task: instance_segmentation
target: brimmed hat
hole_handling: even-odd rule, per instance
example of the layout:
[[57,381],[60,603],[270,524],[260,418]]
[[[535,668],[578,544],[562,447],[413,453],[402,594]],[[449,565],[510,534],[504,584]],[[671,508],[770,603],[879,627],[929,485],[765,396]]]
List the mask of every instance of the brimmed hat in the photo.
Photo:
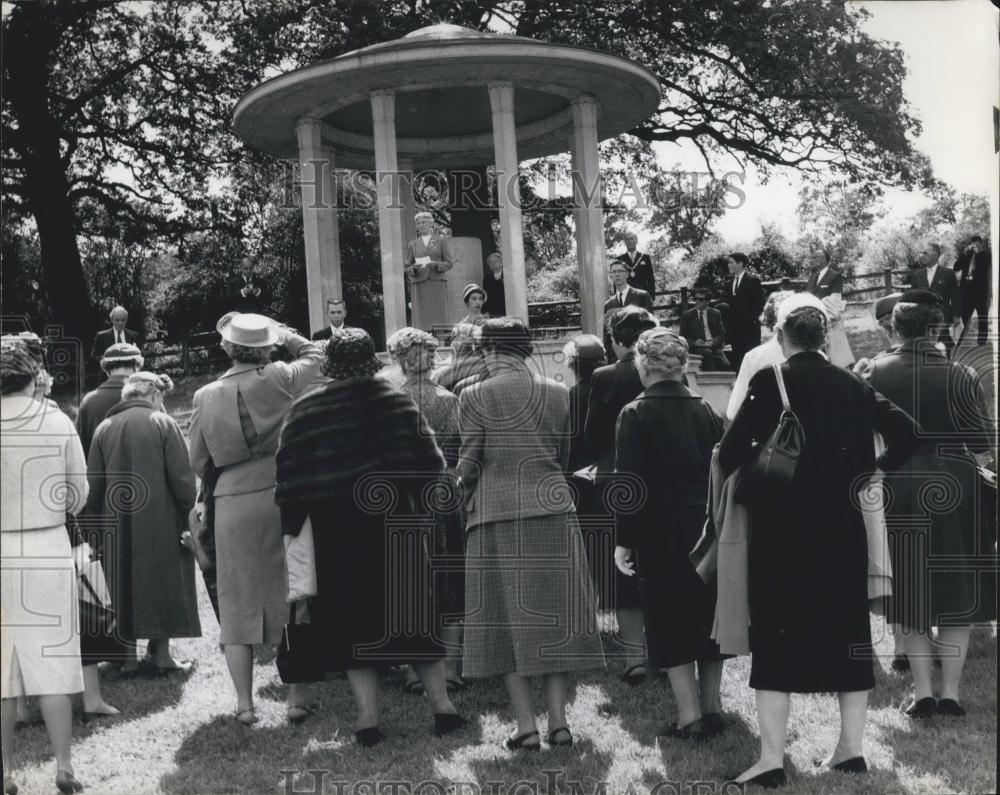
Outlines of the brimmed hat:
[[654,315],[641,307],[633,306],[626,306],[615,311],[611,318],[610,327],[613,338],[617,341],[637,339],[642,332],[658,326],[658,322]]
[[471,296],[476,293],[479,293],[483,298],[484,305],[486,303],[487,297],[485,290],[475,283],[470,283],[463,289],[463,302],[467,305]]
[[132,363],[141,368],[143,362],[143,358],[140,349],[136,346],[130,343],[116,343],[106,349],[100,361],[100,365],[102,369],[107,370],[119,365]]
[[269,347],[277,344],[279,340],[279,334],[275,322],[266,316],[258,314],[231,312],[221,318],[216,327],[223,340],[235,345],[251,348]]
[[373,340],[363,329],[352,327],[333,331],[326,347],[327,358],[323,366],[324,374],[334,380],[371,376],[378,372],[382,366],[376,357]]

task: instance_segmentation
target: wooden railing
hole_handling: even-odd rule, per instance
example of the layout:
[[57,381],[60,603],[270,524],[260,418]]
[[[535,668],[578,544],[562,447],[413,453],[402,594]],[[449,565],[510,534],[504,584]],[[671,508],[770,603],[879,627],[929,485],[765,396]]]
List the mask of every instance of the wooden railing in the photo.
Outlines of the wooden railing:
[[[155,370],[172,370],[186,376],[196,372],[206,372],[224,365],[228,360],[218,344],[218,334],[213,330],[195,332],[185,336],[179,342],[169,343],[163,338],[146,340],[146,365]],[[577,299],[528,303],[529,322],[535,335],[542,338],[578,332],[580,328],[580,304]],[[910,271],[886,269],[880,272],[854,275],[845,277],[844,299],[850,303],[872,300],[874,293],[887,294],[905,287],[895,278],[906,276]],[[691,305],[690,287],[684,287],[657,291],[654,300],[655,312],[661,321],[674,324]],[[803,289],[806,283],[806,279],[783,279],[762,282],[766,292],[782,289]]]

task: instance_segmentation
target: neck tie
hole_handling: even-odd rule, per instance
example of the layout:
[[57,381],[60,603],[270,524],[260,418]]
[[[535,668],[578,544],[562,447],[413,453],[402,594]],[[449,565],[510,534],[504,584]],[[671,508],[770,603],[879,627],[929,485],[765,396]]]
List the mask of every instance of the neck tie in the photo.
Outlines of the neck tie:
[[116,331],[116,343],[120,344],[123,343],[122,334],[122,332]]

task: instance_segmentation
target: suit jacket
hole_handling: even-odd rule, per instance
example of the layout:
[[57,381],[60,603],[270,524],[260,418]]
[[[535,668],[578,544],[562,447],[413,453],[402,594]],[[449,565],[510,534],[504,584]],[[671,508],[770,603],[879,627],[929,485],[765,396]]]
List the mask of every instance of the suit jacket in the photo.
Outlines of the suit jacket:
[[95,389],[85,395],[81,401],[76,420],[76,426],[85,455],[88,455],[91,444],[95,431],[111,409],[121,401],[121,394],[126,378],[123,374],[110,377]]
[[635,398],[644,389],[634,362],[634,354],[629,354],[626,359],[596,369],[592,377],[590,397],[585,424],[585,437],[591,453],[595,457],[599,472],[611,472],[614,468],[615,431],[619,413],[624,406]]
[[942,310],[946,321],[952,321],[961,317],[961,301],[957,277],[955,271],[948,269],[939,263],[934,274],[933,284],[928,284],[926,268],[921,267],[911,271],[911,286],[918,289],[929,289],[938,295],[942,301]]
[[468,530],[485,523],[569,512],[574,508],[564,476],[569,454],[569,391],[565,386],[521,367],[506,371],[492,374],[489,378],[466,388],[459,397],[459,419],[462,442],[457,471],[467,495]]
[[[687,340],[692,348],[698,339],[705,340],[703,325],[696,307],[685,312],[681,317],[680,332]],[[712,336],[713,347],[720,347],[724,341],[726,331],[720,311],[709,306],[706,311],[709,330]]]
[[487,299],[484,309],[492,316],[497,317],[506,315],[505,284],[503,277],[498,280],[493,276],[492,271],[488,271],[484,277],[482,286],[486,293]]
[[649,254],[636,251],[633,258],[627,251],[615,258],[614,262],[624,263],[629,270],[627,281],[629,285],[655,296],[656,290],[653,266]]
[[823,275],[822,280],[817,281],[818,273],[816,272],[811,273],[806,286],[806,291],[821,299],[829,296],[833,294],[841,294],[843,291],[843,274],[830,266]]
[[963,289],[971,288],[974,293],[984,292],[988,296],[991,273],[991,253],[985,250],[974,254],[964,254],[955,262],[953,269],[957,274],[960,285]]
[[759,333],[759,317],[764,307],[765,297],[762,285],[759,278],[744,270],[738,291],[734,294],[733,289],[733,277],[729,281],[727,287],[727,294],[729,306],[729,312],[726,319],[726,325],[731,339],[738,338]]
[[[313,341],[317,341],[329,339],[332,335],[332,331],[330,326],[328,323],[325,327],[314,333],[313,333],[311,338]],[[340,328],[351,328],[348,324],[344,323]]]
[[[115,343],[115,336],[113,327],[98,332],[95,336],[92,347],[91,354],[91,358],[100,359],[108,348]],[[136,332],[126,328],[124,330],[125,342],[141,347],[140,335]]]
[[[439,262],[447,261],[444,251],[444,239],[437,232],[433,232],[425,246],[422,237],[419,236],[408,243],[406,262],[406,267],[414,266],[416,258],[420,257],[429,256],[432,261]],[[447,280],[444,274],[446,269],[442,270],[440,266],[431,266],[417,269],[410,278],[410,283],[418,283],[428,280]]]
[[[211,463],[218,472],[214,496],[225,496],[262,490],[274,486],[275,472],[274,455],[277,450],[280,430],[293,401],[309,387],[325,358],[321,348],[297,335],[287,339],[286,346],[295,359],[290,363],[278,361],[259,367],[253,364],[236,363],[217,380],[200,388],[194,395],[189,440],[191,465],[198,477],[204,477]],[[253,464],[233,472],[235,465],[244,463]]]

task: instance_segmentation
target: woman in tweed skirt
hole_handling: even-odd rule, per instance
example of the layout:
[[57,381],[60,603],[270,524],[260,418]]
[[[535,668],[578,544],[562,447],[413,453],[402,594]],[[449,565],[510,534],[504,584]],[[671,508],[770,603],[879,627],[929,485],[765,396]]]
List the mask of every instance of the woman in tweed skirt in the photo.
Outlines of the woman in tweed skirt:
[[604,667],[604,659],[596,622],[594,597],[581,534],[564,474],[570,441],[568,389],[530,369],[531,334],[518,319],[489,319],[482,328],[481,344],[490,377],[462,392],[459,407],[462,442],[458,471],[468,502],[466,562],[466,634],[462,673],[468,677],[504,676],[517,721],[517,728],[506,744],[509,749],[537,750],[540,746],[530,685],[530,676],[544,675],[548,714],[548,744],[558,747],[573,744],[565,717],[566,672]]

